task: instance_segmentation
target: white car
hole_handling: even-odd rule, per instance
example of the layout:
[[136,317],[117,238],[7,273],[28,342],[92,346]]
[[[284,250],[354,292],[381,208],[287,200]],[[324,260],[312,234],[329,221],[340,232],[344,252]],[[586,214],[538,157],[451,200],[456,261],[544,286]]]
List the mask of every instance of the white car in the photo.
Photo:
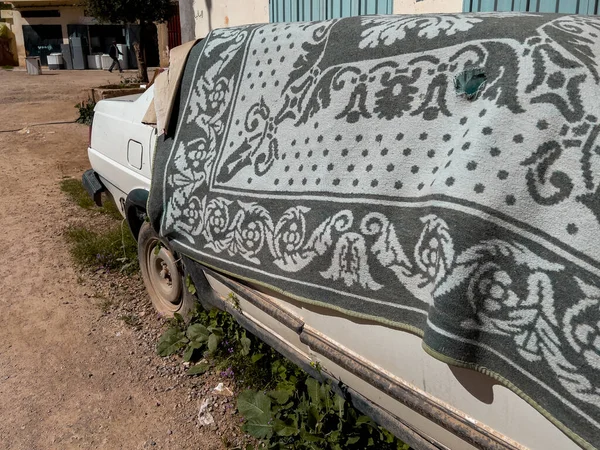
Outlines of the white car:
[[186,314],[194,305],[195,300],[183,287],[183,275],[178,268],[175,257],[167,245],[161,246],[159,253],[155,254],[154,249],[159,239],[149,224],[145,224],[146,208],[150,186],[151,168],[156,142],[157,133],[155,127],[142,123],[143,118],[153,99],[154,87],[152,86],[142,94],[119,97],[99,102],[94,110],[94,118],[90,133],[88,156],[93,169],[86,172],[83,176],[83,184],[96,202],[100,202],[100,193],[105,190],[113,198],[121,213],[126,219],[132,233],[139,243],[140,266],[144,280],[156,309],[161,313],[171,316],[175,313]]
[[[416,449],[560,449],[565,450],[578,448],[575,444],[523,399],[483,374],[449,366],[427,355],[421,348],[422,340],[417,336],[373,322],[358,320],[314,306],[299,303],[276,293],[269,293],[212,271],[205,267],[197,265],[185,269],[203,273],[207,283],[204,289],[199,289],[200,298],[230,312],[246,328],[312,374],[316,362],[320,365],[323,375],[347,385],[355,406]],[[138,242],[142,275],[156,309],[164,314],[183,313],[193,306],[195,301],[184,287],[184,270],[164,240],[158,256],[153,250],[160,239],[145,220],[153,157],[157,136],[156,128],[141,122],[152,100],[154,90],[151,86],[144,94],[100,101],[96,107],[88,152],[92,169],[84,174],[83,181],[91,195],[99,201],[101,191],[107,191],[115,200]],[[225,299],[232,290],[240,300],[241,312],[233,308]]]

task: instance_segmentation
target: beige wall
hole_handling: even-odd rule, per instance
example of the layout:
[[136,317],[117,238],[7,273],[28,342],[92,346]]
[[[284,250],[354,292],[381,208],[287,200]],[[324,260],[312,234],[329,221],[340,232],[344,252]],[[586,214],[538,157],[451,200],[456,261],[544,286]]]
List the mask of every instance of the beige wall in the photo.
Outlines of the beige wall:
[[196,38],[203,38],[213,29],[255,23],[265,23],[269,22],[269,0],[230,0],[226,1],[220,0],[194,0],[195,32]]
[[169,64],[168,31],[168,27],[166,22],[162,23],[156,23],[157,31],[158,45],[159,57],[159,61],[160,67],[167,67]]
[[[203,38],[213,29],[253,23],[265,23],[269,21],[269,0],[193,0],[195,27],[195,38]],[[446,13],[454,13],[462,11],[463,0],[394,0],[394,14]]]
[[69,43],[68,39],[67,24],[77,24],[90,25],[96,23],[95,19],[84,15],[84,11],[82,7],[56,7],[44,8],[36,7],[35,10],[44,9],[59,9],[60,13],[60,17],[29,18],[23,18],[18,10],[13,10],[13,32],[15,32],[18,57],[20,66],[25,66],[25,60],[26,56],[22,25],[61,25],[63,38],[63,43]]
[[393,10],[394,14],[410,14],[433,13],[451,13],[462,12],[463,0],[424,0],[420,1],[410,0],[394,0],[394,6]]

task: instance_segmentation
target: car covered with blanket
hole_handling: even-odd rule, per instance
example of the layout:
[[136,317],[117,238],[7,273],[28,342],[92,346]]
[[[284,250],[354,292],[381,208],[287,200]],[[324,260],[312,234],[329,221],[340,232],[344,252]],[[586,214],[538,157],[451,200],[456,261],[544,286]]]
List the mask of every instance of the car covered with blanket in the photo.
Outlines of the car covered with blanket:
[[416,449],[594,449],[600,445],[600,70],[600,20],[594,17],[524,13],[354,17],[314,23],[276,23],[215,30],[204,39],[173,50],[171,68],[157,78],[153,88],[137,99],[98,103],[89,152],[93,170],[83,178],[92,194],[110,190],[138,240],[143,278],[157,310],[167,314],[189,311],[195,300],[184,287],[184,277],[190,275],[202,303],[229,311],[243,326],[308,371],[319,365],[324,376],[343,383],[356,406]]

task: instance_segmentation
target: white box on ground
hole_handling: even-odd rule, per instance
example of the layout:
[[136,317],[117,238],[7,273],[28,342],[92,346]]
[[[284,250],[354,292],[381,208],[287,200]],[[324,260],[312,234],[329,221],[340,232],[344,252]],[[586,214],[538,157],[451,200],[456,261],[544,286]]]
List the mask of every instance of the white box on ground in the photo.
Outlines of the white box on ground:
[[101,68],[104,70],[109,70],[113,62],[112,58],[108,55],[107,54],[103,54],[101,57]]
[[91,69],[101,69],[102,67],[101,54],[93,54],[87,56],[88,64],[88,68]]
[[52,53],[47,57],[48,61],[48,68],[51,70],[56,70],[63,69],[64,67],[64,62],[63,58],[62,53]]
[[122,54],[120,54],[118,58],[120,62],[121,68],[121,69],[125,70],[130,68],[129,61],[128,47],[124,44],[117,44],[117,47]]

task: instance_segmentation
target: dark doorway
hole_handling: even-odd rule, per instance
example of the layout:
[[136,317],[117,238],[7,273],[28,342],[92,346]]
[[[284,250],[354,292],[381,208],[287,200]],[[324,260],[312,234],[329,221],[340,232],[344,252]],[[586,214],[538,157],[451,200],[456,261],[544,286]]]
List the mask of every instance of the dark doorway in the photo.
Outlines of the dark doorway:
[[113,41],[121,44],[125,44],[125,38],[124,27],[121,25],[90,25],[89,28],[90,48],[91,54],[100,53],[107,54]]
[[[147,67],[159,67],[158,37],[156,25],[152,23],[146,25],[144,34],[145,50],[146,61]],[[140,25],[128,25],[126,31],[127,42],[130,49],[130,61],[137,61],[133,49],[133,44],[140,41]]]
[[159,61],[158,38],[157,28],[154,22],[146,25],[144,34],[146,59],[147,67],[157,67],[160,65]]
[[61,52],[61,45],[63,42],[62,29],[60,25],[23,25],[23,32],[25,48],[27,56],[39,56],[42,65],[47,65],[47,57],[50,53]]
[[179,6],[173,6],[173,14],[169,20],[167,24],[168,34],[168,44],[169,50],[180,45],[181,45],[181,28],[179,10]]

